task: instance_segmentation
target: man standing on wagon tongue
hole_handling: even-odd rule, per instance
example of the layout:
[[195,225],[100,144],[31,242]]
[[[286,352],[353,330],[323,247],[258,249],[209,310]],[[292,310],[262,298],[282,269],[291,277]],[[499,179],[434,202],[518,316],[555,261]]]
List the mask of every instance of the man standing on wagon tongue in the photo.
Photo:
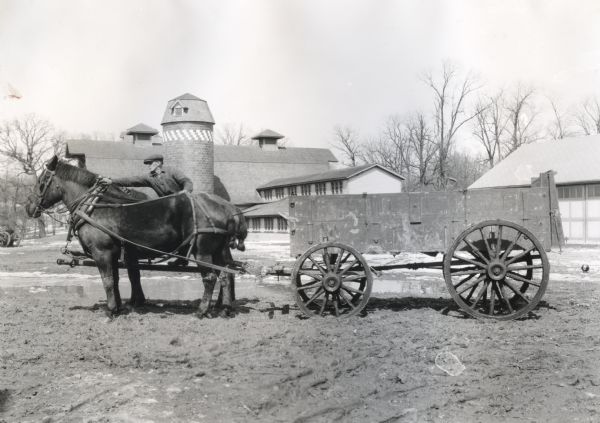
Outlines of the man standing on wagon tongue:
[[149,165],[149,173],[144,175],[129,177],[116,178],[112,179],[104,177],[99,178],[101,183],[110,184],[112,183],[128,187],[152,187],[159,197],[162,197],[182,191],[186,191],[190,193],[193,191],[193,182],[178,169],[167,167],[163,167],[163,156],[160,154],[154,154],[144,159],[144,164]]

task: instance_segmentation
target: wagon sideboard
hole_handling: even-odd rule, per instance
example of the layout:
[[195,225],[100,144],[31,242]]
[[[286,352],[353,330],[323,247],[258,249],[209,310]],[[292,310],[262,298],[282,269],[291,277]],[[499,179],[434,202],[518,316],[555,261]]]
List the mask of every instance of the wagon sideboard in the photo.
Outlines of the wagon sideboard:
[[412,193],[290,197],[289,201],[290,223],[290,251],[292,256],[297,256],[311,246],[324,241],[337,241],[354,246],[358,251],[425,252],[445,252],[460,233],[469,226],[487,220],[503,219],[521,225],[533,233],[546,250],[562,242],[563,237],[558,205],[558,196],[552,172],[544,172],[539,178],[533,179],[530,187],[512,188],[498,188],[445,192],[418,192]]

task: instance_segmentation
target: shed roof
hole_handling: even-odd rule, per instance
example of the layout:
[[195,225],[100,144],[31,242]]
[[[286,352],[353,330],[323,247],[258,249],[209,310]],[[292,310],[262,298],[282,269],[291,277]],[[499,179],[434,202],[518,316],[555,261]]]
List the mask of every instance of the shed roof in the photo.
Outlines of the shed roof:
[[244,210],[243,213],[245,217],[279,216],[286,218],[284,219],[289,219],[289,201],[288,198],[272,202],[261,204],[256,205]]
[[279,139],[284,138],[284,136],[272,130],[268,129],[264,130],[258,134],[252,137],[252,139],[259,139],[264,138]]
[[315,148],[290,148],[280,149],[273,151],[268,151],[252,146],[214,145],[214,162],[241,162],[264,163],[320,163],[337,162],[338,160],[329,149]]
[[[169,101],[165,110],[161,124],[161,125],[178,122],[198,122],[215,124],[215,122],[211,112],[206,101],[199,98],[189,93],[185,93]],[[175,116],[172,112],[173,107],[178,103],[183,107],[188,109],[187,113],[184,113],[180,116]]]
[[120,159],[125,160],[142,160],[147,156],[154,153],[162,153],[162,146],[141,146],[123,141],[106,141],[84,140],[66,140],[66,157],[86,156],[86,158]]
[[319,173],[294,177],[277,179],[257,187],[257,189],[271,188],[299,184],[308,183],[337,180],[345,180],[356,176],[369,170],[376,168],[380,169],[400,179],[404,180],[405,178],[397,173],[378,164],[367,164],[361,166],[338,169]]
[[135,133],[151,134],[152,135],[158,134],[159,131],[143,123],[140,123],[128,129],[127,128],[126,133],[127,135]]
[[600,181],[600,167],[597,162],[600,155],[600,135],[568,138],[534,143],[523,145],[468,187],[472,189],[495,187],[502,187],[525,186],[531,184],[531,178],[537,177],[541,172],[552,170],[556,172],[555,179],[556,184],[564,184]]

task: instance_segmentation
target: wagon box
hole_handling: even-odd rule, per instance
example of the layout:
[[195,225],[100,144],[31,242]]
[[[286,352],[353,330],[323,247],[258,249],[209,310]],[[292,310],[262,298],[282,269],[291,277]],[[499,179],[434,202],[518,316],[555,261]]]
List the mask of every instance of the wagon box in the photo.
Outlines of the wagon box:
[[[439,192],[290,197],[290,255],[298,257],[290,273],[298,307],[308,315],[355,315],[365,307],[371,291],[374,272],[403,268],[415,269],[424,267],[441,269],[450,294],[463,311],[475,317],[508,320],[523,316],[535,308],[545,292],[550,272],[546,251],[564,242],[553,171],[549,171],[532,180],[531,187]],[[371,267],[362,256],[366,252],[372,253],[381,252],[418,252],[434,255],[443,252],[443,260],[439,262],[391,264]]]
[[290,244],[290,256],[298,256],[311,246],[324,241],[338,241],[350,245],[362,252],[446,252],[458,235],[470,226],[486,220],[499,219],[517,223],[530,231],[540,242],[546,251],[563,243],[562,226],[558,209],[558,195],[552,172],[545,172],[532,181],[531,188],[492,188],[473,190],[445,192],[417,192],[390,194],[318,196],[298,196],[289,198]]

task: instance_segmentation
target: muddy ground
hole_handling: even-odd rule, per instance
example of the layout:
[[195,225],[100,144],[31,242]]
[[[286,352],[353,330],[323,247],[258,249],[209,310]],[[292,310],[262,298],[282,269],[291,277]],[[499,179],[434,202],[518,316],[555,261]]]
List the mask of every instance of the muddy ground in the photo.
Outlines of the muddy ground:
[[[366,316],[346,319],[305,319],[294,305],[286,280],[238,279],[237,315],[233,318],[198,319],[194,314],[203,288],[188,275],[144,272],[143,286],[150,301],[146,308],[109,320],[104,313],[105,298],[95,269],[60,267],[54,264],[64,234],[0,252],[0,422],[425,422],[600,421],[600,407],[600,249],[571,247],[549,255],[552,266],[549,288],[540,307],[525,319],[507,322],[483,322],[463,316],[452,303],[439,273],[410,271],[393,273],[397,288],[394,292],[377,291],[372,298]],[[458,376],[450,376],[435,365],[435,358],[442,352],[452,352],[466,368]],[[251,239],[247,245],[259,261],[286,250],[284,244],[253,243]],[[127,280],[121,280],[123,296],[128,297]],[[592,267],[587,274],[578,268],[585,263]],[[253,260],[250,253],[240,258]]]

